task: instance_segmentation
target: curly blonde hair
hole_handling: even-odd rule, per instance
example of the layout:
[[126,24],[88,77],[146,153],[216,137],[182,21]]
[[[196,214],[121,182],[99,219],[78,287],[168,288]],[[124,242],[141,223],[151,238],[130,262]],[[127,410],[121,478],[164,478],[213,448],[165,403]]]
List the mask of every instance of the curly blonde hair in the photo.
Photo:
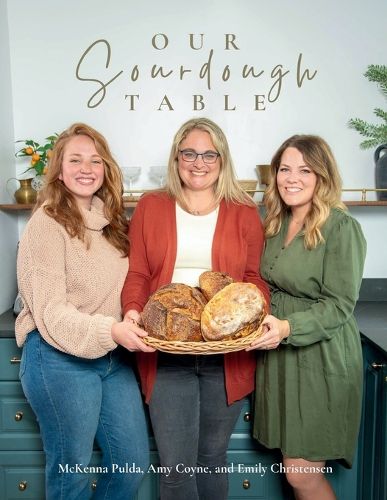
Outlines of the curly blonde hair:
[[223,199],[228,202],[232,202],[252,206],[256,206],[250,196],[245,193],[238,183],[226,136],[220,127],[210,119],[201,117],[188,120],[182,125],[174,136],[169,158],[166,188],[168,194],[178,202],[178,204],[188,210],[186,202],[184,198],[182,181],[179,175],[178,166],[178,157],[180,146],[189,133],[196,129],[208,132],[217,151],[220,155],[221,165],[219,177],[214,187],[215,203],[218,204]]
[[286,140],[279,148],[274,155],[271,162],[270,177],[270,182],[263,199],[266,207],[266,216],[264,221],[265,235],[268,239],[278,233],[285,217],[290,211],[289,207],[285,204],[280,195],[277,185],[277,173],[280,166],[283,153],[289,147],[295,148],[301,153],[306,164],[316,175],[317,177],[311,208],[304,221],[304,244],[307,249],[312,249],[324,241],[321,230],[329,215],[331,208],[338,208],[342,210],[347,210],[341,199],[341,193],[342,183],[335,158],[328,144],[321,137],[313,135],[294,135]]
[[60,179],[65,148],[69,140],[75,136],[82,135],[88,137],[94,142],[97,153],[101,156],[104,164],[104,178],[102,186],[95,194],[104,202],[104,214],[110,223],[103,230],[104,237],[124,256],[128,255],[127,221],[123,201],[123,188],[122,173],[111,153],[107,141],[98,131],[83,123],[75,123],[60,134],[54,146],[50,160],[44,188],[38,194],[38,198],[35,210],[44,203],[43,208],[47,214],[63,226],[71,237],[77,237],[88,245],[83,217],[76,200],[71,192]]

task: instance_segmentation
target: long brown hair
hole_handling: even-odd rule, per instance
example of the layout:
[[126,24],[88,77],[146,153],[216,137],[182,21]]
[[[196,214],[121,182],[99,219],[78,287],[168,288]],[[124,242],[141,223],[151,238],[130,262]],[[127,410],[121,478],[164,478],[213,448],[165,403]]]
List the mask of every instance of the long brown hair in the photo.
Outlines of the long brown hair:
[[48,216],[53,218],[66,229],[67,233],[72,237],[77,237],[87,244],[84,221],[76,200],[71,192],[60,179],[64,150],[69,140],[75,136],[82,135],[89,137],[94,143],[97,152],[102,158],[104,165],[104,180],[100,189],[95,193],[104,203],[104,214],[110,223],[102,229],[105,238],[126,257],[128,253],[127,222],[123,202],[123,190],[122,173],[111,153],[107,141],[98,131],[83,123],[75,123],[59,135],[52,152],[50,159],[44,188],[39,192],[35,210],[44,203],[43,208]]
[[180,145],[190,132],[197,129],[207,132],[210,136],[213,143],[217,151],[220,155],[221,165],[219,177],[215,185],[215,201],[217,204],[223,199],[228,202],[231,202],[253,206],[255,205],[250,196],[243,191],[237,181],[231,155],[226,137],[221,128],[214,122],[206,118],[195,118],[189,120],[182,125],[177,132],[174,137],[169,157],[166,189],[169,195],[175,199],[183,207],[187,208],[182,189],[182,182],[179,175],[178,168],[178,157]]
[[305,219],[304,239],[305,247],[309,249],[315,248],[318,244],[324,241],[321,230],[329,215],[331,208],[347,209],[341,200],[341,193],[342,183],[335,158],[328,144],[321,137],[312,135],[294,135],[285,141],[279,148],[274,155],[271,162],[270,183],[265,193],[264,200],[266,208],[266,215],[264,223],[266,237],[270,238],[278,233],[285,216],[291,211],[283,201],[279,193],[276,179],[282,156],[285,150],[290,147],[296,148],[302,155],[306,164],[318,176],[312,200],[312,206]]

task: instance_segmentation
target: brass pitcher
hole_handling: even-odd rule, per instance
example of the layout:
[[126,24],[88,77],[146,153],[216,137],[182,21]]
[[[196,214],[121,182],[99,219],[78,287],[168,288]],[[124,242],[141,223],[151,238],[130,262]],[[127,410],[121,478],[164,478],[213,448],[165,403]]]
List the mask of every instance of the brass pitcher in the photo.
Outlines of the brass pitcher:
[[13,195],[17,203],[22,204],[35,204],[37,197],[37,190],[33,189],[31,184],[32,178],[24,179],[17,180],[16,178],[12,178],[7,180],[7,191],[8,189],[8,184],[12,179],[20,183],[19,188],[15,191]]

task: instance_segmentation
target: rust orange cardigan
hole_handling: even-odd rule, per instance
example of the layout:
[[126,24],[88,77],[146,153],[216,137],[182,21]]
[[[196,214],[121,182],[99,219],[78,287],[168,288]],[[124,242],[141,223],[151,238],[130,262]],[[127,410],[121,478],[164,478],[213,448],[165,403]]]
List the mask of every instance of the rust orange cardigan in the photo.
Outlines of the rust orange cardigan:
[[[144,195],[139,201],[132,217],[129,232],[130,246],[129,269],[122,292],[122,304],[124,314],[131,308],[141,312],[150,295],[160,287],[171,282],[176,258],[177,244],[175,201],[162,191]],[[259,275],[260,260],[264,244],[263,228],[256,208],[222,201],[220,207],[212,245],[212,270],[228,273],[234,280],[255,283],[264,294],[269,305],[269,288]],[[254,388],[254,376],[256,364],[255,352],[240,351],[224,355],[225,380],[228,404],[238,400],[250,393]],[[157,352],[155,353],[136,353],[143,393],[149,403],[157,371]]]

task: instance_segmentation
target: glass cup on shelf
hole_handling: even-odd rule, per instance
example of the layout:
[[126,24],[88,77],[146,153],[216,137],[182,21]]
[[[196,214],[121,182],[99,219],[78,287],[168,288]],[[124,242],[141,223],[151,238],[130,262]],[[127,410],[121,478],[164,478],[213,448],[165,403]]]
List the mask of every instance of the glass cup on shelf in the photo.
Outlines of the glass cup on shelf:
[[126,167],[121,167],[122,172],[123,176],[124,189],[124,193],[130,196],[134,196],[134,193],[132,193],[134,180],[137,180],[140,175],[141,171],[141,167],[137,166],[130,166]]
[[155,180],[158,183],[159,187],[163,187],[165,185],[167,173],[167,166],[151,166],[150,169],[150,177]]

